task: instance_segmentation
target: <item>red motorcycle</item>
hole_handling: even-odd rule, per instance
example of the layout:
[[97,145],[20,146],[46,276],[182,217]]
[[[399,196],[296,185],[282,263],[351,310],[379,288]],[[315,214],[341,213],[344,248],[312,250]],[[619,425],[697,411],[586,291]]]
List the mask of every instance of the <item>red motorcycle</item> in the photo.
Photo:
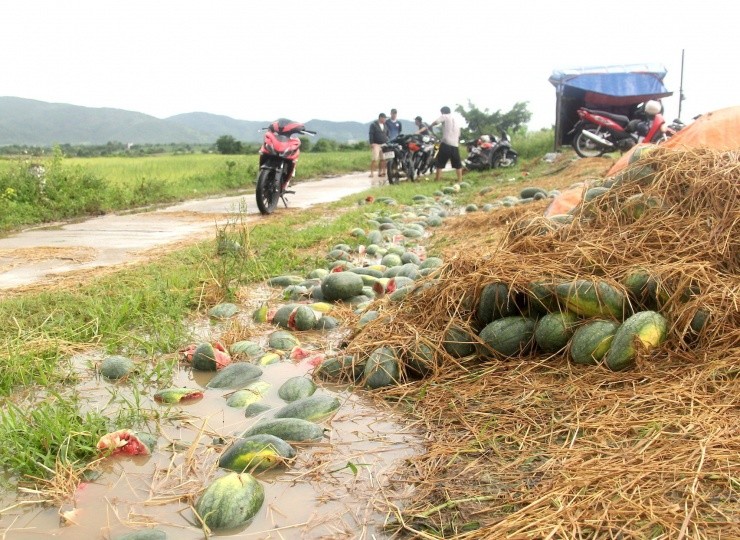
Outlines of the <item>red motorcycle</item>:
[[597,157],[609,152],[617,150],[624,153],[639,142],[658,143],[666,138],[666,127],[662,112],[662,106],[659,102],[651,100],[642,105],[636,110],[633,118],[603,111],[594,110],[583,107],[578,109],[577,113],[580,119],[569,133],[573,135],[572,145],[577,154],[582,157]]
[[272,214],[281,198],[287,209],[286,194],[292,194],[296,192],[287,190],[294,175],[297,161],[300,154],[301,142],[298,135],[316,135],[316,132],[305,129],[305,125],[284,118],[280,118],[261,130],[266,132],[259,152],[260,156],[259,161],[260,168],[256,188],[256,200],[258,208],[263,215]]

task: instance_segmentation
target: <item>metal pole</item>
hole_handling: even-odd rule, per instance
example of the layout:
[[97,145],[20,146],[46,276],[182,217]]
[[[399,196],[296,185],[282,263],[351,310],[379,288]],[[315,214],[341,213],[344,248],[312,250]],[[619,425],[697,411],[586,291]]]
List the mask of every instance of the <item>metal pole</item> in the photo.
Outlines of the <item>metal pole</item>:
[[681,117],[682,103],[685,98],[683,91],[683,87],[684,65],[684,54],[685,50],[683,48],[682,50],[681,71],[680,80],[679,99],[678,116],[679,120]]

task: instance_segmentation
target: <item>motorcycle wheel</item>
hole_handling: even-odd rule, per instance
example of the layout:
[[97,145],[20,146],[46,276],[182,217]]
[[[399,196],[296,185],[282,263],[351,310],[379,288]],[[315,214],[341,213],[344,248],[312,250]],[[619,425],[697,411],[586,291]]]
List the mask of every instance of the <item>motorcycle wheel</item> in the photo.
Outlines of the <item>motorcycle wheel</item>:
[[409,156],[405,159],[404,166],[407,178],[412,181],[415,181],[416,177],[416,171],[414,163],[412,158]]
[[414,158],[413,166],[416,172],[416,175],[419,176],[423,175],[425,171],[425,159],[421,154],[417,153]]
[[389,184],[398,184],[399,182],[400,174],[398,169],[398,163],[396,159],[392,159],[387,161],[387,176]]
[[502,151],[500,152],[496,152],[492,157],[491,164],[491,168],[507,168],[515,166],[517,162],[518,156],[515,152],[509,151]]
[[607,149],[583,135],[583,131],[588,131],[597,135],[602,136],[602,134],[599,127],[593,124],[586,124],[578,131],[573,140],[572,146],[577,154],[582,158],[599,157],[605,153]]
[[280,191],[279,178],[276,177],[276,171],[269,169],[262,169],[258,177],[256,189],[256,200],[258,208],[261,214],[268,215],[272,213],[276,208],[280,198]]

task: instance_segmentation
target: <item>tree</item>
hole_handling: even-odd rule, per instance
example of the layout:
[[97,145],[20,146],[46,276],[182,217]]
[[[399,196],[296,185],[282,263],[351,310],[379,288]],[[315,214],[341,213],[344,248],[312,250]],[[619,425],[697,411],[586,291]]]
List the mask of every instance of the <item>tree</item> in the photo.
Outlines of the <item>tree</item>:
[[459,104],[455,110],[464,117],[468,125],[468,127],[462,131],[461,137],[464,139],[474,139],[485,134],[490,134],[497,135],[502,131],[510,132],[515,132],[521,129],[531,118],[532,114],[527,109],[527,102],[517,102],[510,111],[503,113],[499,110],[491,114],[488,109],[482,111],[469,101],[468,103],[468,111]]
[[312,152],[332,152],[337,150],[338,146],[336,142],[329,139],[321,138],[313,145]]
[[229,135],[223,135],[217,139],[216,143],[216,147],[219,153],[224,154],[238,154],[242,152],[242,142],[235,140],[235,138]]

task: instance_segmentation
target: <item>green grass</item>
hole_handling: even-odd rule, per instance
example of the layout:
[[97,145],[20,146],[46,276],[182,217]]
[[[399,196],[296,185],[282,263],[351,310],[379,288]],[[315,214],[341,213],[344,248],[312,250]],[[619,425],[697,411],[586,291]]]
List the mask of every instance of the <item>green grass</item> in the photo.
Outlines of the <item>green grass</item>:
[[[164,203],[169,203],[237,190],[252,190],[258,173],[258,156],[228,156],[203,154],[193,155],[189,154],[131,158],[120,157],[79,159],[66,159],[57,151],[53,157],[33,160],[45,167],[45,173],[40,177],[30,168],[31,162],[24,159],[5,161],[0,169],[0,231],[8,231],[27,225],[100,214]],[[369,153],[360,151],[343,151],[330,153],[304,154],[300,157],[296,177],[296,181],[368,169]]]

